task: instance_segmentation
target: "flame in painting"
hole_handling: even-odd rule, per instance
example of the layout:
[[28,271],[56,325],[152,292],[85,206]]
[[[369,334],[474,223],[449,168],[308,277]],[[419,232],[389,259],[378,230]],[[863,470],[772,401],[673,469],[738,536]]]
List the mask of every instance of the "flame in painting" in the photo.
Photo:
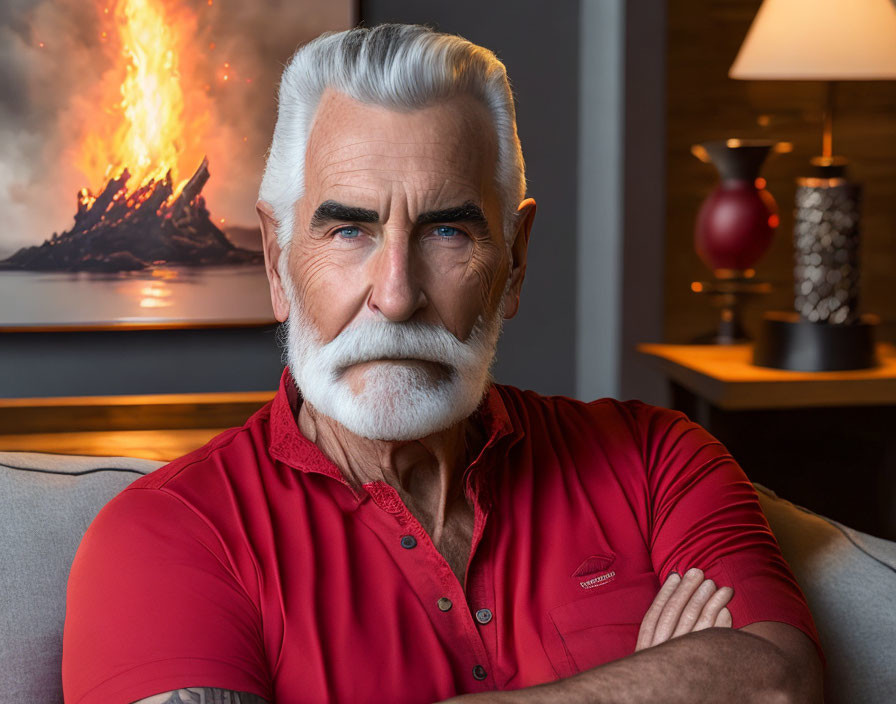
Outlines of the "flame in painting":
[[[103,20],[111,25],[101,36],[110,43],[117,63],[106,86],[104,109],[82,144],[80,166],[94,188],[121,176],[126,168],[130,176],[128,187],[136,191],[153,181],[162,182],[170,172],[172,182],[196,165],[202,157],[193,146],[202,142],[202,124],[207,120],[200,97],[198,111],[186,101],[180,59],[189,49],[187,38],[196,20],[186,8],[175,6],[171,0],[120,0],[117,4],[100,7]],[[186,183],[184,178],[173,190],[170,199],[174,199]],[[194,108],[191,116],[188,107]]]
[[111,165],[107,176],[128,167],[137,183],[142,184],[149,180],[163,178],[167,170],[176,168],[177,160],[176,144],[182,141],[179,133],[183,111],[183,94],[179,82],[177,54],[173,40],[173,30],[166,26],[163,13],[148,0],[125,0],[117,8],[117,22],[127,62],[126,77],[121,88],[122,98],[121,105],[125,120],[114,138],[115,151],[120,163]]

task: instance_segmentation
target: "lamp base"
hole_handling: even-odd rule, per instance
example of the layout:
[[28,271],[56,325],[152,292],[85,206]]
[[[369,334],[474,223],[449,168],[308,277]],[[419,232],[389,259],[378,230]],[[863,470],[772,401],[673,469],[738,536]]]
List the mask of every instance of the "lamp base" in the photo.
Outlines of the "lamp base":
[[741,310],[745,302],[753,297],[770,293],[772,289],[770,282],[754,279],[755,271],[750,269],[745,271],[725,270],[715,270],[716,279],[712,281],[696,281],[691,283],[691,290],[696,293],[707,294],[715,307],[720,308],[720,317],[717,330],[702,335],[692,340],[692,344],[734,345],[752,341],[742,325]]
[[879,317],[872,315],[864,315],[855,323],[842,325],[810,322],[803,319],[795,312],[771,311],[764,315],[759,338],[753,350],[753,365],[798,371],[820,372],[865,369],[877,366],[874,333]]

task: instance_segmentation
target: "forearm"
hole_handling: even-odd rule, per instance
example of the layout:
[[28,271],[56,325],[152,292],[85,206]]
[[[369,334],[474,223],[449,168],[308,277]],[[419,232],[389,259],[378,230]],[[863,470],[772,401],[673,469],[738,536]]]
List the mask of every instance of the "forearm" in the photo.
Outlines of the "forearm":
[[456,701],[483,704],[529,704],[558,701],[570,704],[600,704],[604,702],[623,704],[661,701],[688,703],[706,699],[709,692],[712,700],[735,704],[743,702],[811,702],[807,689],[780,649],[760,637],[727,628],[711,628],[683,636],[563,680],[514,691],[489,693],[459,697]]

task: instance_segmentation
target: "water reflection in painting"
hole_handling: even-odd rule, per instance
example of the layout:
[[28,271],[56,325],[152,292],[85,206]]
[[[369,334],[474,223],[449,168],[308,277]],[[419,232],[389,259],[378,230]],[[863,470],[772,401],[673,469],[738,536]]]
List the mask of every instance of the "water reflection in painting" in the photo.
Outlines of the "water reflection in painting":
[[6,325],[29,326],[38,321],[44,325],[68,325],[146,323],[255,322],[272,321],[270,297],[262,265],[219,267],[154,267],[145,271],[112,273],[7,271],[0,273],[0,318]]

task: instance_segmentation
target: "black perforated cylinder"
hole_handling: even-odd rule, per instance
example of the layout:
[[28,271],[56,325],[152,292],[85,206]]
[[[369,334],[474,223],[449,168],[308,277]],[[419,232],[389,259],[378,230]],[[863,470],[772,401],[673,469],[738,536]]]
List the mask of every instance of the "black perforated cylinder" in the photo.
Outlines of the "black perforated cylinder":
[[859,286],[859,230],[861,189],[859,185],[839,179],[801,179],[797,188],[794,233],[795,268],[794,266],[794,309],[807,321],[834,324],[850,324],[858,320]]

